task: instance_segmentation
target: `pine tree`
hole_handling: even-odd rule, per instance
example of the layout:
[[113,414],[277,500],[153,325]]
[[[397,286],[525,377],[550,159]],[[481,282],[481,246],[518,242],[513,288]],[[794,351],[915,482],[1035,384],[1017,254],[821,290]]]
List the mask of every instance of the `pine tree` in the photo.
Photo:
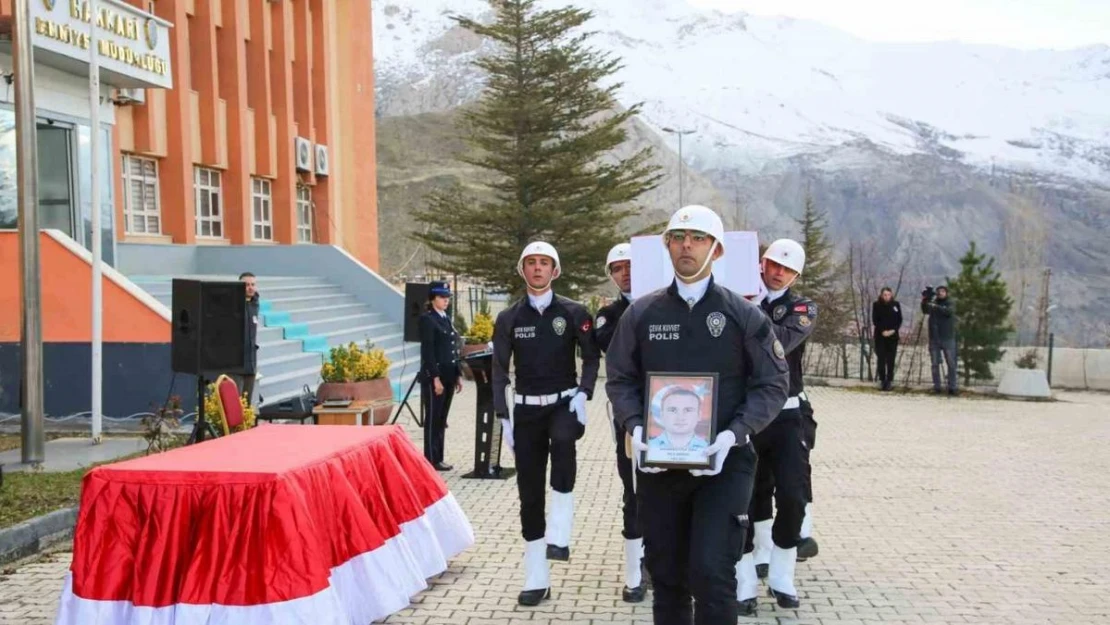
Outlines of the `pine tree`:
[[792,288],[801,295],[808,297],[817,304],[819,315],[811,337],[813,342],[831,345],[841,342],[845,327],[850,317],[851,308],[842,284],[838,280],[838,265],[834,256],[834,248],[826,233],[827,215],[817,207],[812,195],[807,191],[802,217],[795,220],[801,227],[801,243],[806,255],[805,268]]
[[801,243],[806,255],[806,261],[804,271],[797,281],[798,289],[804,293],[818,293],[828,291],[835,279],[834,249],[826,234],[827,226],[827,217],[823,210],[818,209],[812,196],[807,190],[802,217],[794,221],[801,226],[802,234]]
[[474,277],[495,289],[521,295],[525,286],[515,270],[518,254],[529,241],[546,239],[559,251],[563,275],[554,285],[561,294],[576,298],[605,280],[600,268],[610,247],[629,238],[621,228],[625,219],[641,212],[636,199],[659,184],[658,168],[650,164],[650,147],[622,160],[612,154],[626,139],[624,124],[641,110],[638,104],[620,111],[614,95],[622,85],[609,79],[621,68],[620,61],[589,47],[590,32],[577,32],[593,14],[573,7],[540,11],[535,0],[489,0],[496,18],[488,26],[460,17],[452,18],[464,28],[496,43],[496,51],[475,61],[489,78],[479,102],[462,113],[459,127],[474,151],[460,159],[491,174],[488,180],[467,182],[487,193],[475,193],[458,184],[429,195],[426,207],[415,212],[416,219],[431,226],[411,236],[442,256],[437,268]]
[[956,308],[958,347],[957,358],[965,385],[970,384],[972,378],[987,379],[991,377],[991,365],[1000,360],[1004,353],[1001,346],[1015,330],[1008,319],[1014,301],[1009,297],[1006,284],[994,265],[995,259],[978,252],[974,240],[965,255],[960,259],[961,271],[957,278],[947,283]]

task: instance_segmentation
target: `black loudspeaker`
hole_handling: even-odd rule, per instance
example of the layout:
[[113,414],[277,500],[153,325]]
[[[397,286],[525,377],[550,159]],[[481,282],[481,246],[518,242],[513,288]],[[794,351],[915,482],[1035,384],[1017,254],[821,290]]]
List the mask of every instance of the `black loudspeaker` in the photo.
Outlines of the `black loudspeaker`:
[[249,336],[245,284],[241,282],[215,282],[175,279],[172,283],[172,332],[171,355],[172,371],[200,375],[211,373],[218,374],[235,374],[244,373],[248,352],[253,346],[247,346]]
[[419,316],[427,310],[430,286],[428,283],[406,283],[405,294],[404,342],[420,342],[419,321]]

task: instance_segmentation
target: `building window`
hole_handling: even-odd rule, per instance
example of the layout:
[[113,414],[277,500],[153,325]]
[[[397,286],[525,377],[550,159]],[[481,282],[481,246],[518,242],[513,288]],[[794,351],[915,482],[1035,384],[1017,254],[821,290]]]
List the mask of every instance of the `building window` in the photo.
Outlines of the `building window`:
[[125,154],[122,160],[124,191],[125,228],[128,234],[161,234],[158,183],[157,162],[152,159]]
[[297,216],[297,243],[313,243],[312,230],[313,226],[312,221],[312,209],[311,188],[307,186],[302,185],[297,187],[297,198],[296,202]]
[[253,239],[260,241],[272,241],[273,237],[272,208],[271,181],[259,178],[252,178],[253,231]]
[[201,237],[210,237],[219,238],[223,237],[222,226],[220,172],[210,169],[197,167],[194,171],[194,180],[196,211],[196,236]]

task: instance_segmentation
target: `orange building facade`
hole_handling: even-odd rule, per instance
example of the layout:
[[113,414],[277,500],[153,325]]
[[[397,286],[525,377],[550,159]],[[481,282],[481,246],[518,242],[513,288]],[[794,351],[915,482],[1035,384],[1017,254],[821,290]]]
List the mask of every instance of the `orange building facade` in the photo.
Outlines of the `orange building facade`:
[[113,141],[121,156],[115,161],[117,235],[120,241],[213,244],[279,244],[320,243],[340,245],[373,269],[378,268],[371,3],[342,0],[130,0],[172,24],[170,47],[174,87],[169,90],[146,90],[144,103],[117,107]]
[[[218,245],[334,244],[343,248],[372,269],[378,269],[377,208],[375,164],[374,93],[370,2],[349,0],[126,0],[126,4],[151,14],[165,24],[172,85],[169,89],[104,88],[114,106],[110,129],[114,238],[116,242]],[[10,17],[11,0],[0,0],[0,13]],[[51,11],[65,11],[66,0],[56,0]],[[69,0],[75,12],[84,4]],[[141,49],[141,24],[135,45]],[[99,3],[109,8],[120,1]]]

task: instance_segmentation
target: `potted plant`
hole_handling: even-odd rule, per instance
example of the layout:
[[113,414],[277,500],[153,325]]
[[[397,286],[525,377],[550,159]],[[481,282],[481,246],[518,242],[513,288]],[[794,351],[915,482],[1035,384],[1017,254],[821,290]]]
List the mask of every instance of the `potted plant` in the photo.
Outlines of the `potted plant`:
[[486,312],[480,312],[475,315],[473,323],[464,337],[465,343],[463,347],[461,356],[464,358],[470,354],[484,350],[492,339],[494,328],[494,323],[492,317]]
[[375,425],[380,425],[388,421],[393,405],[393,390],[387,375],[391,363],[383,349],[375,348],[368,341],[363,348],[351,341],[348,345],[331,348],[327,360],[322,364],[321,375],[323,380],[316,392],[317,401],[340,400],[367,401],[375,403],[372,420]]

